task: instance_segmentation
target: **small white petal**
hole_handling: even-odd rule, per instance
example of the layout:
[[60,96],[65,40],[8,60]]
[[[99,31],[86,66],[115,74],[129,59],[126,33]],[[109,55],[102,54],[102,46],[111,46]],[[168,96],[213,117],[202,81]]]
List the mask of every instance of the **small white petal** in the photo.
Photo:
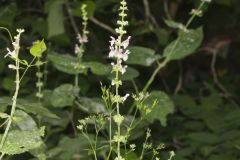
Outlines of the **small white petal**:
[[111,41],[109,41],[112,47],[116,42],[116,39],[115,38],[111,36],[110,39],[111,37]]
[[127,94],[123,97],[122,98],[123,102],[126,101],[126,100],[129,96],[129,94]]
[[8,67],[10,69],[16,70],[17,69],[15,65],[11,64],[9,64]]
[[124,48],[125,49],[128,47],[131,36],[129,36],[126,40],[122,42],[122,45]]

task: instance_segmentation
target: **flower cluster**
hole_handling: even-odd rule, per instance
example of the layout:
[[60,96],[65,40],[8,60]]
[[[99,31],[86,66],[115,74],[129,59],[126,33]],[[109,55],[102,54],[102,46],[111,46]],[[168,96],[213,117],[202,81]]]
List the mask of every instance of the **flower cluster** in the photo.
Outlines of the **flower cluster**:
[[[11,51],[8,47],[7,49],[8,53],[3,57],[6,57],[4,58],[9,57],[15,60],[18,59],[18,55],[20,47],[20,37],[21,35],[24,31],[24,29],[17,29],[18,34],[14,37],[14,41],[12,43],[13,47],[13,51]],[[14,70],[18,69],[17,66],[13,65],[14,64],[10,64],[7,66],[11,69],[15,69]]]
[[77,35],[78,43],[80,44],[76,44],[75,47],[75,54],[79,55],[78,56],[78,57],[82,57],[82,55],[84,51],[84,44],[88,42],[88,38],[87,36],[89,32],[87,29],[88,19],[88,14],[86,10],[87,5],[85,4],[84,3],[81,7],[82,17],[83,22],[82,23],[82,27],[83,27],[82,31],[82,35],[80,34]]

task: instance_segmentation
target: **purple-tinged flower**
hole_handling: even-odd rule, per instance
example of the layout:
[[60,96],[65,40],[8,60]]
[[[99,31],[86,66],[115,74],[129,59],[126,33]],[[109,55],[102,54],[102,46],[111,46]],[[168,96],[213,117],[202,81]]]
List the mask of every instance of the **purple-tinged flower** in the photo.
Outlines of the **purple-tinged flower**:
[[110,39],[111,37],[111,41],[109,41],[112,47],[116,42],[116,39],[115,38],[111,36]]
[[128,58],[129,53],[130,54],[129,50],[126,50],[122,55],[122,58],[125,62]]
[[122,42],[122,45],[125,50],[127,47],[128,47],[130,39],[131,39],[131,36],[129,36],[126,40]]

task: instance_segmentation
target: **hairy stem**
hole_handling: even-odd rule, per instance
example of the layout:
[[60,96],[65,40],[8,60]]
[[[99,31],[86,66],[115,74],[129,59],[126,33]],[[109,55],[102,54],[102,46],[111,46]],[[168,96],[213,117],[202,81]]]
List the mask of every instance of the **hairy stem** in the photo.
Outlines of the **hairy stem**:
[[[0,143],[0,150],[3,147],[5,142],[11,126],[13,119],[16,108],[17,103],[17,99],[20,87],[20,82],[19,67],[18,52],[17,55],[16,53],[17,57],[17,58],[15,62],[16,68],[16,82],[15,80],[16,86],[14,95],[12,99],[13,100],[11,110],[10,116],[6,126],[6,128],[4,132],[3,136]],[[0,158],[0,160],[2,159],[5,153],[2,152]]]

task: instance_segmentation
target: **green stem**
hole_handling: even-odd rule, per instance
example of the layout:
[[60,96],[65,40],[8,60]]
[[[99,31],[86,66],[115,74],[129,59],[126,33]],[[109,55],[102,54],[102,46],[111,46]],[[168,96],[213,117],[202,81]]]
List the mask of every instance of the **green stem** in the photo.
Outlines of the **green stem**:
[[[117,137],[119,138],[121,134],[121,126],[118,122],[117,124]],[[121,156],[120,151],[120,142],[118,139],[117,144],[117,154],[119,158]],[[119,104],[118,101],[116,105],[117,111],[117,115],[121,114],[120,113]],[[117,98],[119,95],[118,91],[119,87],[119,84],[117,84],[115,89],[116,89],[115,91],[116,93]],[[120,72],[116,71],[116,78],[117,82],[119,78],[119,73]],[[117,65],[119,65],[119,60],[117,60]]]
[[146,135],[145,142],[143,143],[143,147],[140,158],[138,159],[141,160],[142,160],[144,155],[145,150],[145,146],[147,142],[148,138]]
[[13,40],[12,36],[10,32],[7,28],[4,27],[0,27],[0,29],[7,31],[8,34],[12,42],[13,42]]
[[19,78],[19,84],[21,82],[26,73],[33,63],[35,61],[36,57],[34,57],[30,63],[31,64],[27,65],[27,67],[21,76],[21,78]]
[[[0,150],[3,147],[7,137],[9,131],[13,120],[14,114],[16,109],[17,99],[20,87],[19,68],[19,63],[18,56],[15,62],[16,68],[16,83],[15,81],[16,85],[15,92],[13,98],[12,106],[10,115],[9,120],[6,126],[6,128],[4,132],[3,136],[0,143]],[[2,159],[5,153],[2,152],[0,158],[0,160]],[[18,55],[18,50],[17,52],[17,57]]]

